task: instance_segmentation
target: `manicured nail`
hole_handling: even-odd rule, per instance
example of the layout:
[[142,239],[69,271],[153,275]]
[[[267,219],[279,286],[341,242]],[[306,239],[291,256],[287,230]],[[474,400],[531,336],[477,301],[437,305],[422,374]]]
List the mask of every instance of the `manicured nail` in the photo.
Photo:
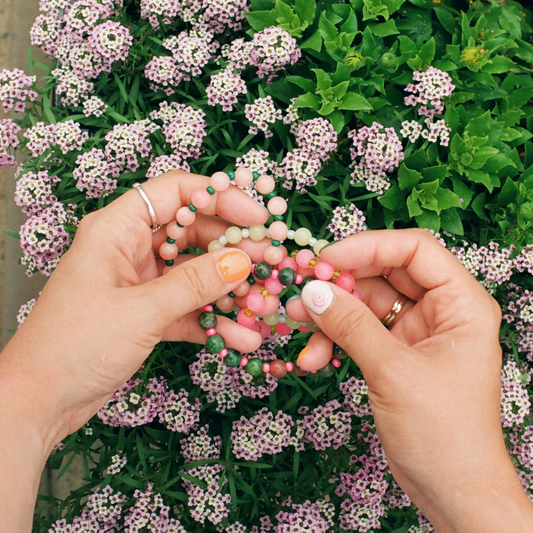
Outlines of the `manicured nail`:
[[251,262],[248,256],[244,253],[238,250],[233,250],[220,256],[217,262],[219,270],[226,282],[231,283],[244,278],[247,277],[250,272],[251,266]]
[[296,294],[294,295],[287,300],[287,302],[288,302],[295,299],[300,298],[301,294]]
[[309,346],[307,346],[303,348],[298,356],[296,364],[297,364],[299,367],[302,360],[310,351],[310,350]]
[[334,294],[329,284],[322,281],[316,280],[308,283],[304,288],[301,294],[303,302],[307,308],[316,314],[319,315],[323,314],[329,307],[333,301],[334,297]]

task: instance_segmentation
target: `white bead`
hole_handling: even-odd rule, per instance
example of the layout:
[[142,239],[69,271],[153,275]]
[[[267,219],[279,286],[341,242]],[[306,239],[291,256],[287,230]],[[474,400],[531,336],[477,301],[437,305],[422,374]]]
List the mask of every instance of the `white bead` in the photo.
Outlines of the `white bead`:
[[280,315],[279,320],[280,323],[285,323],[287,318],[286,315]]
[[234,313],[237,313],[241,311],[241,308],[234,304],[233,308],[230,310]]
[[220,243],[224,245],[226,245],[228,243],[227,239],[225,235],[222,235],[219,239]]
[[268,228],[266,231],[266,237],[269,238],[270,238],[270,233]]
[[242,228],[242,237],[245,238],[249,238],[249,230],[248,228],[244,228],[243,230]]
[[292,240],[293,238],[294,240],[295,231],[293,230],[289,230],[287,234],[287,238]]
[[316,244],[317,240],[316,238],[312,237],[309,241],[309,243],[308,243],[310,247],[312,247]]

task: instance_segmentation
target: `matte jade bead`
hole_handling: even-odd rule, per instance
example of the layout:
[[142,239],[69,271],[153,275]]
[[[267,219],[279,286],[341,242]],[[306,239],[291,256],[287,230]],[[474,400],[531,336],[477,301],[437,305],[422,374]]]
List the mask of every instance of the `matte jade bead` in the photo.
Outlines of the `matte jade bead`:
[[244,310],[242,310],[238,313],[237,317],[237,321],[239,324],[244,326],[250,328],[254,326],[256,321],[255,316],[247,317],[244,312]]
[[294,284],[296,279],[296,273],[293,269],[289,268],[284,268],[279,271],[278,280],[283,286],[289,286]]
[[222,192],[229,188],[230,182],[230,178],[226,173],[222,172],[216,172],[211,178],[211,185],[215,191]]
[[246,304],[248,308],[256,313],[260,312],[264,309],[265,305],[265,298],[261,294],[257,293],[249,294],[246,300]]
[[209,352],[213,354],[218,354],[225,346],[224,340],[221,336],[216,334],[207,338],[206,347]]
[[230,311],[233,307],[234,303],[232,298],[226,295],[224,295],[217,300],[216,303],[217,306],[221,311],[226,312]]
[[286,364],[283,360],[277,359],[270,363],[270,374],[274,377],[278,379],[283,378],[287,373]]
[[184,228],[179,227],[178,225],[173,223],[169,223],[166,227],[166,232],[168,237],[172,239],[177,240],[185,236],[187,230]]
[[242,230],[236,226],[231,226],[226,230],[225,235],[226,238],[229,244],[236,244],[240,242],[242,239]]
[[208,330],[209,329],[215,328],[217,323],[217,316],[215,313],[211,312],[204,312],[199,315],[198,321],[199,325],[204,329]]
[[250,285],[249,283],[245,281],[240,285],[233,291],[236,296],[242,297],[247,295],[250,289]]
[[265,283],[265,287],[269,292],[271,294],[276,295],[280,293],[284,290],[285,287],[277,280],[272,278],[269,278]]
[[253,175],[252,171],[245,167],[239,167],[235,172],[235,182],[238,186],[242,187],[246,187],[253,182]]
[[211,241],[208,246],[208,252],[212,252],[225,247],[218,239]]
[[245,367],[245,371],[255,377],[261,375],[263,372],[263,362],[261,359],[257,358],[252,358],[248,360],[248,362]]
[[235,350],[229,348],[228,353],[224,359],[226,366],[231,367],[237,367],[240,365],[241,359],[241,354]]
[[334,271],[334,266],[328,262],[324,261],[320,261],[315,268],[315,274],[317,279],[325,281],[330,280],[333,275]]
[[206,207],[210,204],[211,200],[209,193],[205,190],[201,189],[196,189],[191,196],[191,200],[195,207],[201,209]]
[[316,323],[312,322],[308,322],[307,325],[307,327],[312,333],[320,331],[320,329],[318,325]]
[[315,257],[315,255],[310,250],[304,249],[306,250],[301,250],[297,253],[296,257],[296,261],[297,265],[304,268],[308,267],[309,263],[309,261]]
[[353,276],[351,274],[347,273],[342,273],[336,281],[335,280],[336,285],[345,290],[349,292],[355,287],[355,280]]
[[309,241],[312,237],[311,231],[309,229],[301,227],[302,228],[299,228],[295,231],[294,240],[298,245],[303,246],[307,246],[309,242]]
[[320,251],[328,244],[329,244],[327,240],[323,239],[319,239],[315,244],[314,243],[313,250],[316,255],[319,255]]
[[288,256],[287,256],[282,259],[282,261],[278,264],[278,268],[281,272],[281,270],[286,268],[290,268],[295,271],[297,270],[297,266],[298,266],[295,260]]
[[276,265],[283,259],[284,255],[283,250],[279,247],[273,246],[269,246],[264,250],[263,257],[265,261],[272,265]]
[[249,227],[249,235],[252,240],[258,242],[258,241],[262,241],[266,236],[266,229],[264,225],[253,225]]
[[265,280],[269,278],[271,276],[272,270],[272,266],[268,263],[264,261],[258,262],[255,266],[253,273],[257,278],[261,280]]
[[266,195],[274,191],[275,186],[275,182],[273,178],[269,175],[263,174],[257,179],[256,184],[256,189],[261,195]]
[[310,276],[305,276],[300,284],[300,290],[304,290],[303,289],[307,283],[311,282],[311,281],[315,280],[315,278]]
[[283,222],[279,221],[276,221],[271,224],[269,228],[269,232],[270,238],[275,240],[282,241],[286,239],[288,231],[287,225]]
[[178,248],[175,244],[171,244],[167,242],[163,242],[159,249],[159,254],[162,259],[167,260],[172,260],[176,258],[178,254]]
[[189,210],[189,207],[185,206],[179,209],[176,214],[176,220],[183,226],[189,226],[194,222],[196,217],[195,213]]
[[269,326],[275,326],[279,321],[280,313],[277,311],[272,314],[263,318],[263,321]]
[[279,196],[275,196],[268,201],[267,208],[269,212],[273,215],[282,215],[286,212],[287,208],[287,204],[286,200]]
[[300,327],[302,324],[301,322],[291,319],[293,318],[287,317],[286,321],[286,325],[290,328],[294,330],[300,328]]

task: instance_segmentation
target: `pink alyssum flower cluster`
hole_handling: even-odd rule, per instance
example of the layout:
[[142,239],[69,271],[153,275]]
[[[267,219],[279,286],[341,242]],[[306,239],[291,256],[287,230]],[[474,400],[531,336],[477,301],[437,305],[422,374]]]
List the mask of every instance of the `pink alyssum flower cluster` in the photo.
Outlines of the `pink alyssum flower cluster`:
[[208,98],[208,105],[214,106],[220,103],[224,112],[231,112],[238,100],[238,94],[247,95],[247,87],[245,82],[239,74],[234,74],[230,69],[226,69],[212,76],[206,90]]
[[530,412],[531,404],[527,387],[531,380],[531,373],[526,371],[522,372],[518,367],[514,361],[507,361],[504,365],[501,374],[501,420],[503,428],[522,424]]
[[13,169],[16,165],[15,156],[10,153],[13,150],[20,144],[18,134],[21,129],[12,119],[0,119],[0,168],[12,167]]
[[54,124],[46,124],[43,122],[37,122],[35,126],[24,131],[23,135],[28,140],[27,145],[34,158],[43,154],[46,150],[51,149],[59,148],[60,152],[64,155],[72,151],[81,150],[88,137],[88,132],[82,130],[81,125],[73,120],[68,120]]
[[83,153],[78,156],[76,162],[76,167],[74,168],[73,175],[76,180],[76,188],[82,191],[86,191],[87,198],[98,198],[107,196],[117,188],[117,180],[113,179],[108,176],[109,170],[107,159],[103,151],[94,147],[92,150]]
[[53,194],[52,189],[53,184],[60,181],[59,176],[50,176],[48,172],[43,170],[36,173],[31,171],[18,176],[15,187],[15,193],[14,197],[16,205],[22,207],[22,211],[26,216],[39,215],[45,209],[58,203],[57,197]]
[[38,93],[31,89],[36,80],[36,76],[28,76],[21,70],[16,68],[12,70],[3,69],[0,73],[0,99],[5,112],[9,111],[13,109],[17,112],[24,112],[26,108],[27,103],[33,101],[38,97]]
[[270,129],[270,125],[283,118],[281,110],[275,108],[275,106],[272,98],[270,95],[263,98],[258,98],[251,104],[245,104],[245,117],[249,121],[254,125],[249,127],[249,134],[256,135],[260,129],[265,135],[266,138],[272,137],[273,133]]
[[350,204],[347,209],[340,205],[333,210],[333,216],[330,223],[327,227],[328,230],[332,232],[335,240],[343,239],[353,234],[366,230],[365,218],[363,212],[358,209],[354,204]]

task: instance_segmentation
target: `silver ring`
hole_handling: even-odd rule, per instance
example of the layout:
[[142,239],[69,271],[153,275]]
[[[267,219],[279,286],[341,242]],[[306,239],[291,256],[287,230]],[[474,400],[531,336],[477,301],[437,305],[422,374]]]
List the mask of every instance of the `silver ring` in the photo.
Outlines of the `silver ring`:
[[136,183],[131,186],[138,191],[145,203],[148,209],[152,222],[152,232],[155,232],[161,228],[162,226],[159,224],[157,222],[155,211],[148,197],[144,191],[139,183]]

